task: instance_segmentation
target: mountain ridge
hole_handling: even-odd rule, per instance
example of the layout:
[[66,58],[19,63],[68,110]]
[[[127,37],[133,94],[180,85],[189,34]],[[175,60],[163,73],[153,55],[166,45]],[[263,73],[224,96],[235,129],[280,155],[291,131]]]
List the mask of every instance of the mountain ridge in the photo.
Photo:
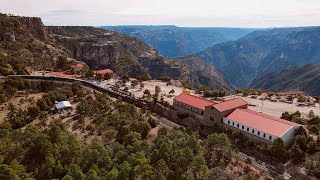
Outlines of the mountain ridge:
[[252,88],[262,88],[268,90],[277,92],[282,91],[300,90],[305,92],[311,95],[320,96],[320,65],[310,64],[306,64],[306,65],[284,69],[276,72],[266,74],[256,78],[253,80],[249,87]]
[[318,42],[320,39],[320,27],[300,27],[298,28],[280,28],[255,31],[238,40],[219,44],[197,54],[195,55],[204,61],[217,67],[226,77],[229,82],[239,88],[246,88],[251,82],[255,78],[262,74],[269,73],[282,69],[295,66],[301,66],[309,63],[320,64],[320,46]]
[[154,48],[158,50],[163,56],[168,57],[176,57],[190,55],[194,54],[214,45],[218,43],[225,42],[230,40],[234,40],[244,36],[256,29],[229,28],[217,27],[179,27],[171,25],[157,26],[150,26],[138,25],[136,26],[99,26],[102,28],[112,30],[136,37],[142,40]]

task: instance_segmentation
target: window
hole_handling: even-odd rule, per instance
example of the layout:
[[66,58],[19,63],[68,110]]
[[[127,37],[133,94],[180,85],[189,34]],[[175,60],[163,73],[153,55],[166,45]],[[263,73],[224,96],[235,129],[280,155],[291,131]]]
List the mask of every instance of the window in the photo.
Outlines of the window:
[[255,133],[254,129],[252,129],[252,133]]
[[230,121],[228,119],[228,124],[230,124]]
[[244,129],[244,126],[242,126],[242,129]]
[[203,111],[201,111],[201,115],[203,115]]
[[249,132],[249,128],[247,128],[248,133]]
[[265,132],[263,135],[264,139],[266,136]]
[[258,131],[258,137],[260,135],[260,131]]
[[238,129],[239,128],[239,124],[237,124]]
[[232,124],[234,127],[234,122]]
[[270,140],[272,140],[272,136],[270,134],[269,139]]

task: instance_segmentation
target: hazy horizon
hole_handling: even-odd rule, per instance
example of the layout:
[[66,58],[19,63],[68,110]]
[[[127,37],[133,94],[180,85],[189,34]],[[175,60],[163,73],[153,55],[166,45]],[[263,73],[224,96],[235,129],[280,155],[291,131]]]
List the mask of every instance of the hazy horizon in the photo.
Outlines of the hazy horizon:
[[267,1],[257,0],[199,0],[196,2],[189,0],[164,0],[160,1],[150,0],[124,0],[120,1],[102,0],[63,0],[42,1],[34,0],[1,0],[0,12],[13,14],[16,15],[41,17],[46,25],[69,25],[104,26],[133,25],[173,25],[181,27],[222,27],[245,28],[261,28],[319,26],[320,18],[320,1],[314,0],[271,0]]

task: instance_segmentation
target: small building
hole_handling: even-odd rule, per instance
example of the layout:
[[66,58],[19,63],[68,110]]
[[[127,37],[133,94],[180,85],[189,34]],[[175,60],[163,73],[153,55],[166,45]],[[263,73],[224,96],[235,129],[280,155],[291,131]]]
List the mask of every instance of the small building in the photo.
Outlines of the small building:
[[280,96],[294,96],[303,95],[306,93],[302,91],[289,91],[287,92],[278,92],[277,95]]
[[242,131],[248,137],[255,140],[265,142],[271,142],[277,138],[280,138],[286,143],[294,137],[296,129],[301,126],[300,124],[277,118],[261,113],[246,109],[237,109],[231,113],[223,119],[223,123],[228,127],[232,129],[236,129]]
[[112,73],[114,72],[110,69],[106,69],[102,70],[94,71],[95,74],[103,74],[101,75]]
[[56,110],[58,110],[60,112],[64,110],[72,109],[72,106],[70,102],[68,101],[62,101],[58,102],[55,102],[55,106],[54,104]]
[[80,72],[83,68],[84,65],[79,63],[77,64],[75,64],[71,65],[72,68],[74,72]]
[[174,98],[173,102],[173,106],[179,111],[185,113],[193,115],[204,115],[205,107],[208,106],[216,104],[214,101],[209,100],[196,96],[182,93]]
[[278,96],[272,96],[270,99],[270,101],[274,102],[278,102],[277,97]]

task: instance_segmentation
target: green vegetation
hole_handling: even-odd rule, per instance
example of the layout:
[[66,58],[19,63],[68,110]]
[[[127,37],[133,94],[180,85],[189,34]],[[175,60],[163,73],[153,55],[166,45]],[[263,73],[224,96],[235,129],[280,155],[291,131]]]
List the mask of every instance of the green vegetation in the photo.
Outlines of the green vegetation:
[[[153,141],[148,141],[148,134],[151,129],[157,126],[157,122],[146,110],[141,110],[130,104],[125,103],[120,99],[115,101],[106,95],[98,93],[89,93],[78,84],[67,86],[50,82],[31,82],[20,79],[10,79],[2,85],[4,89],[12,88],[14,94],[24,91],[33,92],[44,92],[43,96],[25,110],[9,105],[9,112],[5,120],[0,127],[0,175],[1,179],[94,179],[201,179],[212,179],[212,177],[220,177],[226,179],[234,179],[235,177],[224,170],[232,161],[230,141],[225,134],[212,134],[201,143],[196,134],[177,129],[170,130],[163,128],[159,130],[157,138]],[[71,100],[76,104],[76,115],[72,116],[73,130],[78,130],[92,137],[92,140],[86,143],[71,135],[68,125],[60,119],[53,120],[49,126],[27,125],[35,119],[40,118],[46,123],[48,116],[55,114],[49,110],[56,100]],[[21,127],[27,127],[22,132]],[[243,176],[240,172],[237,176]],[[252,173],[249,168],[248,172]]]
[[203,92],[203,96],[206,97],[223,97],[228,95],[229,94],[225,91],[215,90],[206,90]]

